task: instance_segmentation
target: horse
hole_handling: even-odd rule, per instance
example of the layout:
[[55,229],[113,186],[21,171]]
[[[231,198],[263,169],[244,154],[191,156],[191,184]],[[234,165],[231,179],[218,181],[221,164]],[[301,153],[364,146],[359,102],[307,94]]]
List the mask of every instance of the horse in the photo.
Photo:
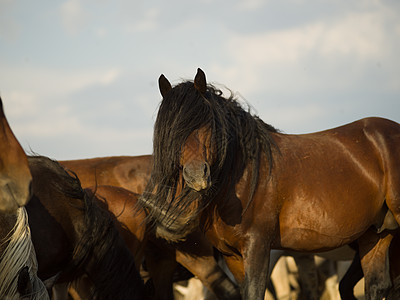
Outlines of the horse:
[[25,207],[28,213],[30,226],[38,263],[38,276],[46,283],[49,290],[57,282],[69,282],[85,273],[90,280],[93,288],[90,292],[91,298],[98,299],[147,299],[147,294],[142,280],[135,264],[135,259],[123,240],[110,213],[99,205],[95,196],[90,194],[82,188],[78,178],[64,169],[58,162],[42,156],[29,156],[28,161],[33,180],[33,197]]
[[[180,270],[177,263],[183,266],[203,282],[205,286],[220,299],[239,299],[240,295],[237,287],[226,275],[214,259],[214,252],[212,246],[200,235],[193,234],[187,241],[173,247],[150,233],[146,243],[145,260],[154,289],[154,299],[173,299],[172,286],[176,270]],[[60,161],[61,165],[75,173],[79,178],[83,187],[93,189],[93,185],[108,186],[109,191],[113,187],[126,189],[136,193],[142,193],[150,175],[152,160],[151,154],[141,156],[130,156],[108,157],[78,160]],[[136,204],[136,196],[132,193],[130,202],[118,200],[118,195],[114,195],[102,188],[96,192],[100,197],[104,197],[111,208],[110,210],[114,215],[123,210],[124,206],[129,207]],[[144,222],[138,214],[131,214],[131,222]],[[130,227],[130,234],[136,235],[134,227]],[[184,271],[183,280],[187,276]]]
[[185,81],[173,87],[163,74],[159,79],[159,88],[163,99],[159,108],[154,126],[153,145],[153,166],[150,180],[139,202],[148,212],[149,220],[155,227],[158,235],[173,242],[182,239],[200,226],[210,242],[224,255],[225,260],[241,287],[243,299],[263,299],[268,279],[269,254],[271,249],[285,249],[303,252],[321,252],[354,242],[358,243],[365,282],[365,299],[384,298],[392,284],[388,270],[387,250],[391,239],[390,235],[382,236],[375,232],[376,240],[372,243],[363,242],[368,238],[365,234],[370,227],[385,231],[383,226],[386,215],[392,214],[396,228],[400,221],[400,173],[397,166],[400,162],[400,124],[381,118],[367,118],[329,130],[301,135],[284,134],[245,109],[232,94],[228,99],[216,87],[207,83],[205,73],[199,68],[193,81]]
[[17,210],[17,208],[26,205],[30,198],[31,192],[31,184],[32,178],[29,169],[26,155],[11,129],[5,115],[2,100],[0,97],[0,212],[13,213]]
[[[58,161],[61,165],[77,174],[83,187],[89,187],[96,184],[100,186],[110,186],[121,187],[137,194],[141,194],[150,177],[152,159],[152,155],[142,155],[140,156],[119,156],[101,157],[86,159],[70,160]],[[168,295],[167,299],[172,297],[172,293],[170,289],[172,282],[164,279],[169,278],[172,280],[173,269],[176,268],[176,264],[172,262],[176,255],[169,252],[161,259],[159,254],[160,248],[166,248],[161,241],[157,240],[157,246],[150,240],[148,247],[147,261],[153,260],[152,255],[155,254],[159,258],[153,263],[147,263],[155,267],[150,273],[157,286],[155,289],[157,294],[156,299],[161,295]],[[313,256],[278,250],[271,253],[273,258],[270,263],[270,270],[271,272],[281,255],[289,255],[294,257],[299,270],[300,280],[302,285],[302,289],[308,299],[315,299],[319,298],[316,287],[318,284],[317,275]],[[201,269],[202,265],[198,263],[194,264],[190,255],[186,263],[187,257],[178,255],[177,257],[183,265],[210,287],[209,280],[205,280],[201,275],[197,268]],[[212,259],[212,252],[208,250],[209,256],[204,264],[210,266],[215,264]],[[106,198],[109,203],[115,202],[120,203],[113,195],[108,195]],[[353,291],[353,286],[346,285],[343,289],[345,294]],[[344,257],[335,258],[334,260],[353,259],[346,254]],[[210,248],[204,245],[206,243],[203,239],[202,242],[195,244]],[[159,267],[162,263],[164,272],[160,274]],[[112,210],[113,215],[118,212]],[[278,291],[277,292],[283,293],[286,291]],[[99,196],[104,196],[100,192]],[[136,199],[131,200],[136,203]]]
[[25,299],[48,299],[47,292],[43,283],[37,276],[37,263],[36,256],[32,242],[30,230],[26,211],[24,207],[30,199],[31,195],[31,185],[32,179],[26,155],[11,129],[4,113],[2,100],[0,97],[0,283],[0,298]]

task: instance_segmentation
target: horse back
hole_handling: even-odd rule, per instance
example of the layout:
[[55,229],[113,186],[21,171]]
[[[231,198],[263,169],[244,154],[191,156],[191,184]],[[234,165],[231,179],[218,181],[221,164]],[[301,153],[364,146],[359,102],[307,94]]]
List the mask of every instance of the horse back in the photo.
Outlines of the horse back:
[[124,188],[136,193],[142,193],[149,179],[151,171],[152,157],[151,155],[145,155],[141,156],[115,156],[76,160],[70,160],[60,161],[60,164],[77,174],[83,187],[89,187],[97,185],[110,185]]

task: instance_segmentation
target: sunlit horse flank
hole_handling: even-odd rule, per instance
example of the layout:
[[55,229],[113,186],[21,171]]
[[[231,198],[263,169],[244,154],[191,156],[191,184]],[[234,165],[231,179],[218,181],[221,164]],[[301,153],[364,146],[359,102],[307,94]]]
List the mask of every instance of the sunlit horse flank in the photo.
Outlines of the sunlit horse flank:
[[23,206],[30,200],[31,194],[31,184],[32,178],[25,153],[15,137],[4,114],[2,101],[0,97],[0,299],[16,299],[20,298],[29,299],[47,299],[48,295],[43,283],[37,278],[37,261],[31,238],[31,234],[26,211]]
[[[242,294],[245,299],[262,299],[266,289],[270,248],[277,248],[308,252],[323,251],[336,248],[354,241],[358,242],[365,279],[365,289],[366,299],[379,299],[385,296],[392,284],[389,277],[387,254],[392,234],[373,233],[377,239],[371,244],[366,242],[371,237],[363,234],[372,226],[381,229],[387,210],[392,213],[396,221],[400,223],[400,174],[398,166],[400,162],[400,127],[398,123],[380,118],[367,118],[337,128],[316,133],[301,135],[282,134],[242,108],[234,98],[224,99],[221,92],[210,85],[206,85],[205,74],[199,69],[194,81],[184,82],[172,88],[164,76],[160,76],[160,90],[163,97],[154,127],[154,164],[150,181],[142,203],[149,211],[155,225],[170,236],[176,233],[175,240],[187,234],[186,225],[200,221],[207,237],[225,256],[225,260],[238,281],[242,283]],[[211,187],[202,191],[188,190],[188,182],[183,188],[184,196],[176,195],[177,186],[182,183],[182,171],[188,162],[180,160],[183,153],[192,149],[186,142],[192,133],[208,127],[212,150],[212,163],[202,152],[191,154],[199,160],[210,164]],[[197,211],[190,212],[190,201],[201,200]],[[204,175],[204,164],[196,172],[192,166],[191,171]]]

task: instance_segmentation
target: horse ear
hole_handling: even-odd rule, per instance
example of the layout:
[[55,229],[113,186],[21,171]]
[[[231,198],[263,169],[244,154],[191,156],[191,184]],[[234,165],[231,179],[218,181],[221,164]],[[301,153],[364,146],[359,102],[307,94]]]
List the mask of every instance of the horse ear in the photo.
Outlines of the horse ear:
[[170,83],[166,77],[162,74],[159,78],[159,89],[162,96],[164,98],[167,94],[172,88],[171,84]]
[[194,80],[194,85],[197,90],[201,93],[203,94],[206,92],[207,86],[206,77],[204,72],[199,68],[197,69],[197,73]]

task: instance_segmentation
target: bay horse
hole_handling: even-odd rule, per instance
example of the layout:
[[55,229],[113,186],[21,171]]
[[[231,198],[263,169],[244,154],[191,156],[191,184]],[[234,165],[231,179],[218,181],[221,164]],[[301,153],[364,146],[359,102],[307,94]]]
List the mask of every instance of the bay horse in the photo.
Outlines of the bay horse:
[[[138,156],[114,156],[83,159],[58,161],[61,165],[77,174],[83,187],[89,187],[96,184],[100,186],[111,186],[124,188],[136,194],[141,194],[150,178],[151,168],[153,159],[151,155],[142,155]],[[152,240],[149,240],[147,260],[152,262],[147,264],[155,267],[150,272],[156,286],[156,293],[155,298],[168,295],[167,299],[172,297],[171,287],[173,270],[177,265],[173,262],[176,258],[183,265],[199,278],[213,292],[223,298],[220,292],[216,290],[217,286],[211,282],[206,272],[208,268],[213,273],[211,266],[216,269],[219,268],[215,265],[211,249],[202,238],[200,242],[196,242],[197,247],[201,245],[205,249],[207,249],[208,256],[197,257],[195,263],[192,256],[182,255],[178,249],[177,256],[170,251],[165,252],[161,259],[160,248],[167,248],[160,240],[156,240],[156,246]],[[318,298],[318,292],[316,288],[318,284],[316,270],[314,263],[314,259],[312,255],[289,253],[284,254],[293,256],[299,269],[299,273],[303,291],[310,300]],[[122,201],[109,192],[105,199],[117,210],[110,210],[114,215],[118,214],[118,209],[123,210]],[[278,252],[273,254],[275,258],[271,261],[270,266],[271,272],[274,267],[279,257]],[[345,293],[352,293],[353,286],[345,285],[343,289]],[[98,190],[97,193],[101,198],[104,191]],[[161,263],[163,272],[159,272]],[[154,261],[154,254],[159,258]],[[190,248],[185,250],[190,253]],[[233,296],[228,293],[228,298]],[[132,219],[138,217],[132,215]],[[130,234],[136,234],[132,230]],[[133,199],[132,201],[136,203],[136,199]],[[204,265],[208,266],[205,270]]]
[[24,207],[31,197],[31,185],[32,179],[26,155],[12,131],[4,113],[2,100],[0,97],[0,298],[25,299],[44,299],[48,298],[46,289],[42,281],[37,277],[37,263],[36,256],[32,242],[26,211]]
[[148,299],[143,282],[135,265],[135,260],[118,231],[114,220],[108,211],[100,206],[95,196],[90,194],[82,188],[78,178],[64,169],[58,162],[42,156],[30,156],[28,160],[31,173],[33,177],[33,197],[26,206],[29,217],[29,222],[32,234],[32,239],[36,252],[38,264],[38,276],[47,283],[49,290],[55,282],[69,282],[86,273],[92,284],[91,298],[98,299]]
[[315,133],[299,135],[284,134],[243,108],[233,95],[226,99],[220,90],[207,83],[205,73],[198,68],[194,81],[184,81],[173,88],[163,74],[159,79],[159,87],[163,99],[159,108],[154,128],[153,143],[153,166],[150,181],[139,202],[148,210],[150,219],[160,236],[172,241],[180,240],[200,225],[208,239],[224,256],[225,260],[241,287],[243,299],[263,299],[268,279],[269,254],[271,249],[285,249],[306,252],[319,252],[333,249],[357,240],[364,274],[366,299],[379,299],[385,296],[392,284],[389,277],[387,254],[391,238],[387,235],[381,238],[376,232],[377,239],[372,243],[364,243],[366,231],[372,227],[381,228],[387,214],[392,214],[396,227],[400,221],[400,174],[398,166],[400,162],[400,124],[381,118],[367,118],[336,128]]
[[[240,294],[238,288],[226,275],[214,258],[213,246],[200,234],[194,234],[186,241],[173,247],[162,240],[149,233],[149,237],[146,241],[145,260],[155,291],[154,299],[173,299],[172,286],[179,263],[201,280],[206,287],[220,299],[240,299]],[[130,195],[126,195],[120,200],[115,188],[123,188],[135,193],[142,193],[150,176],[152,161],[152,155],[144,155],[142,156],[127,156],[107,157],[77,160],[60,161],[61,165],[75,173],[79,178],[83,187],[95,190],[95,185],[101,188],[95,192],[108,203],[110,212],[117,216],[125,207],[131,211],[136,204],[136,196],[131,193],[129,202],[125,200]],[[145,223],[140,214],[132,214],[124,218],[130,218],[130,223]],[[131,226],[126,234],[137,235],[135,227]],[[120,189],[118,193],[123,194],[128,193]]]

